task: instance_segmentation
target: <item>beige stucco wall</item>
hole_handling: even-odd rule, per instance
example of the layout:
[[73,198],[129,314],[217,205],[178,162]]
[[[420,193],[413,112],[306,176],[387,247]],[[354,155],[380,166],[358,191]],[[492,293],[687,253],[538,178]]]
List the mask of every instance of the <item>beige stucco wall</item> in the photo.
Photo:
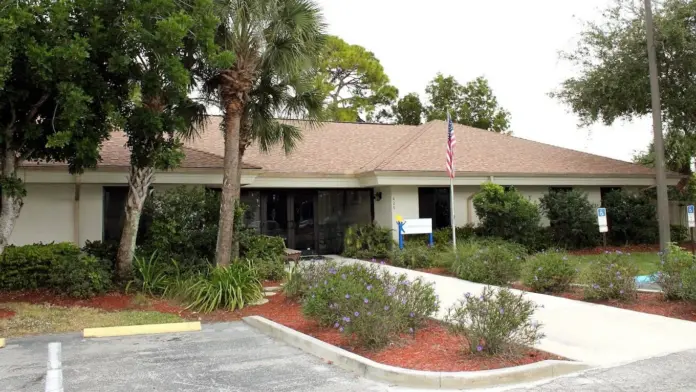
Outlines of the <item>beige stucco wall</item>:
[[10,239],[10,244],[23,245],[39,242],[54,242],[73,241],[74,233],[73,207],[74,203],[74,184],[26,184],[27,194],[24,200],[24,204]]
[[[375,220],[380,226],[391,227],[396,231],[396,215],[400,215],[405,219],[419,217],[418,186],[386,186],[375,189],[383,193],[383,199],[375,204]],[[473,206],[473,196],[480,188],[476,186],[455,186],[454,202],[456,226],[463,226],[469,223],[477,224],[479,220]],[[529,199],[537,203],[542,196],[548,192],[549,187],[539,186],[517,186],[516,189]],[[601,198],[600,187],[580,186],[573,188],[587,193],[589,202],[599,205]],[[542,224],[548,225],[548,219],[542,216]]]

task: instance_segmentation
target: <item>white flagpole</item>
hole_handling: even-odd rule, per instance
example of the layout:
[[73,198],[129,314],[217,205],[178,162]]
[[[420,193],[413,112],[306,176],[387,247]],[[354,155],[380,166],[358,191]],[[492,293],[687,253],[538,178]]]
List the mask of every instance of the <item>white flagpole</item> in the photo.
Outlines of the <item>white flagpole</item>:
[[[450,202],[451,220],[452,238],[454,251],[456,252],[456,231],[454,203],[454,195],[453,178],[454,177],[450,176]],[[454,174],[454,164],[452,168]]]

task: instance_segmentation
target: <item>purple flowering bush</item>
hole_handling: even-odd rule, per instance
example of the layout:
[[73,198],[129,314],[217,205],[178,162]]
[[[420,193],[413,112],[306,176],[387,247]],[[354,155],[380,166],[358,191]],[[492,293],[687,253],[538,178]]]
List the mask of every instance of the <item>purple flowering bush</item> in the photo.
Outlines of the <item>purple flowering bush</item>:
[[450,252],[441,256],[449,259],[446,263],[450,265],[450,270],[461,279],[474,282],[501,286],[515,280],[519,277],[520,269],[527,251],[521,245],[497,240],[476,240],[458,244],[456,253]]
[[604,254],[598,255],[596,259],[589,263],[579,276],[579,283],[584,284],[584,298],[587,300],[605,300],[609,299],[628,300],[635,298],[636,294],[636,286],[635,277],[638,273],[638,268],[632,261],[630,254],[622,253],[620,250],[615,252],[605,252]]
[[465,338],[467,342],[470,353],[491,354],[515,354],[537,343],[544,336],[541,332],[541,325],[532,319],[533,314],[537,307],[535,303],[524,298],[524,294],[517,295],[507,288],[496,289],[488,285],[479,296],[468,293],[458,303],[448,310],[448,314],[445,320],[449,325],[450,331]]
[[534,255],[526,260],[522,269],[522,280],[524,285],[537,292],[562,292],[568,289],[569,285],[575,278],[577,274],[577,269],[569,260],[567,253],[559,251],[545,251]]
[[414,333],[431,316],[439,309],[439,301],[431,284],[427,284],[420,280],[410,281],[404,275],[398,276],[392,275],[376,266],[366,266],[359,264],[340,265],[329,263],[329,268],[325,269],[325,274],[315,276],[312,280],[302,302],[303,313],[309,318],[316,320],[322,325],[338,329],[342,333],[349,335],[355,344],[364,348],[377,349],[384,347],[404,333]]
[[690,284],[690,277],[687,282],[683,282],[689,270],[694,268],[694,262],[692,254],[675,244],[670,244],[667,253],[660,252],[660,264],[658,270],[653,277],[655,281],[661,288],[666,299],[671,300],[676,300],[683,299],[685,295],[684,291],[685,287],[684,283]]

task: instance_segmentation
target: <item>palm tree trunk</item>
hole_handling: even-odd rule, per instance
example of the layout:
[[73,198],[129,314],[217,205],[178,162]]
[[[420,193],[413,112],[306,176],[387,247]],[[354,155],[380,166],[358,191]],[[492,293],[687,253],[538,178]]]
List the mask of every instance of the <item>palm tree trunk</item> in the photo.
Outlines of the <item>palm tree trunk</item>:
[[152,167],[142,168],[136,168],[131,165],[129,176],[129,191],[125,208],[125,218],[120,240],[117,256],[118,276],[122,279],[127,279],[131,275],[132,269],[132,262],[134,255],[138,230],[143,208],[151,186],[154,180],[154,170]]
[[[236,191],[233,202],[236,207],[238,200],[241,204],[241,188],[242,164],[243,154],[244,152],[241,146],[239,150],[239,155],[237,171],[236,177],[238,186],[236,187]],[[238,259],[240,256],[240,247],[239,236],[237,232],[237,236],[233,236],[233,241],[231,257],[233,259]],[[241,227],[238,224],[237,227]]]
[[[17,219],[23,206],[23,199],[14,192],[6,191],[0,191],[1,208],[0,209],[0,255],[4,252],[5,247],[9,244],[10,237]],[[2,174],[5,179],[16,178],[17,161],[15,152],[9,148],[5,148],[3,152]],[[7,139],[6,146],[11,139]]]
[[225,141],[224,172],[221,197],[220,216],[216,249],[216,265],[221,266],[229,265],[232,255],[232,245],[234,234],[234,219],[235,203],[240,191],[240,185],[238,179],[238,172],[240,164],[239,153],[240,129],[242,111],[241,109],[242,103],[236,100],[232,100],[226,107],[225,114]]

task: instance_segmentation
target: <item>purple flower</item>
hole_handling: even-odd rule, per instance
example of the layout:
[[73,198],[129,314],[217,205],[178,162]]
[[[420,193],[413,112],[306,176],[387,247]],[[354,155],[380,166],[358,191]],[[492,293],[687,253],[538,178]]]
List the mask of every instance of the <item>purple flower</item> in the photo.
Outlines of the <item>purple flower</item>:
[[504,313],[504,309],[502,308],[500,308],[499,311],[502,316]]
[[542,266],[538,267],[538,271],[542,271],[544,269],[541,267]]
[[364,302],[365,304],[369,303],[369,300],[366,298],[364,298]]
[[336,324],[335,322],[334,328],[339,328],[340,326],[341,325],[337,322]]
[[612,289],[613,287],[613,283],[610,283],[609,288]]
[[329,273],[335,275],[337,272],[335,268],[330,268],[329,271]]
[[472,295],[468,292],[464,294],[465,298],[468,298]]
[[354,316],[357,317],[361,314],[360,313],[356,311],[355,313],[354,311]]
[[371,290],[373,286],[371,285],[367,285],[366,288],[369,292]]
[[341,277],[343,280],[346,280],[347,276],[344,274],[342,274]]
[[350,317],[345,316],[345,317],[342,318],[343,321],[347,323],[351,322],[350,321]]
[[381,260],[383,261],[380,261],[380,265],[385,265],[385,261]]
[[477,346],[477,351],[480,352],[483,350],[483,347],[480,345]]
[[372,315],[372,312],[367,312],[367,315],[370,316]]
[[377,261],[375,260],[377,259],[373,258],[371,260],[373,263]]
[[624,290],[620,290],[620,294],[623,295],[624,294]]
[[415,333],[414,332],[413,328],[409,328],[409,332],[411,333]]
[[343,326],[342,328],[341,326],[339,329],[340,332],[343,332],[344,330]]
[[593,284],[592,287],[594,289],[599,289],[600,287],[599,285],[595,284]]
[[346,294],[345,297],[346,299],[350,299],[351,295],[350,297],[350,294]]
[[401,302],[404,306],[405,305],[407,301],[405,300],[407,299],[402,299]]
[[619,250],[617,250],[616,253],[617,254],[621,255],[622,253],[623,255],[623,252]]
[[391,308],[387,305],[385,305],[384,308],[385,311],[387,311]]
[[534,279],[536,281],[538,281],[538,278],[535,274]]
[[412,318],[416,315],[412,312],[410,314],[411,319]]

